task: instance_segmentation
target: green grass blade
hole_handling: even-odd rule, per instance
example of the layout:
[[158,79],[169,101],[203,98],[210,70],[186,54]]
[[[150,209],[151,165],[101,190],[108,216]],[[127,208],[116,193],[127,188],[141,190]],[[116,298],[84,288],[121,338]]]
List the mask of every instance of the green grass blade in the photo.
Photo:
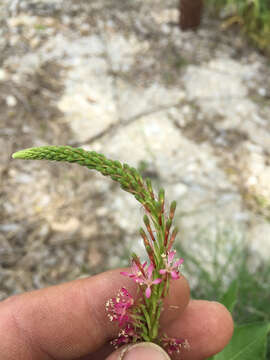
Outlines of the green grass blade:
[[232,313],[233,310],[237,302],[238,286],[238,281],[236,280],[234,280],[229,287],[225,294],[221,297],[220,301],[223,305],[227,307],[228,310]]

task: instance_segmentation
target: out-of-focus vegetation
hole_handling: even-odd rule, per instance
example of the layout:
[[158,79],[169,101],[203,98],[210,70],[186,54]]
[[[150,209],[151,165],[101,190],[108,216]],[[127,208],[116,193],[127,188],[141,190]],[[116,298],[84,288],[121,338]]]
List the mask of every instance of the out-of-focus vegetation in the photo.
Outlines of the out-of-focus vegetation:
[[265,50],[270,55],[270,0],[207,0],[207,4],[212,8],[219,12],[224,11],[225,9],[226,19],[222,25],[226,28],[232,25],[236,24],[240,26],[247,33],[250,38],[261,50]]
[[[192,276],[191,283],[191,293],[193,298],[219,301],[223,303],[224,293],[229,289],[231,284],[237,284],[237,289],[235,297],[235,303],[232,311],[234,320],[238,325],[249,324],[260,322],[270,324],[270,309],[269,305],[270,289],[270,263],[260,258],[258,254],[252,253],[249,248],[244,235],[232,226],[228,225],[221,227],[218,224],[216,233],[211,235],[207,229],[203,229],[194,240],[198,247],[198,252],[190,251],[183,247],[180,240],[176,245],[177,251],[184,259],[183,270],[188,279]],[[270,359],[270,332],[268,338],[267,359]]]

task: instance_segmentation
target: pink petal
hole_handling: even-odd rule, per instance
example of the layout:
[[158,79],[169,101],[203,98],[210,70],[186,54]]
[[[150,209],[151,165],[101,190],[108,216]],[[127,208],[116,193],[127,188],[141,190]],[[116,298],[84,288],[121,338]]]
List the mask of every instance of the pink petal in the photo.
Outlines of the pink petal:
[[179,279],[180,278],[179,273],[175,271],[171,271],[171,275],[172,279]]
[[151,263],[148,268],[147,270],[148,278],[151,278],[152,276],[153,271],[154,267],[155,266]]
[[123,287],[121,290],[121,292],[124,296],[131,297],[129,293],[126,288]]
[[132,264],[132,273],[136,273],[140,272],[140,270],[136,263],[134,261]]
[[121,275],[128,276],[128,277],[135,276],[133,274],[126,272],[120,272]]
[[158,284],[163,281],[161,280],[163,279],[158,278],[156,279],[151,283],[154,284]]
[[146,288],[145,294],[147,298],[150,298],[151,294],[151,290],[150,286]]
[[184,261],[184,260],[185,259],[181,258],[174,263],[174,267],[177,267],[181,265]]
[[167,270],[166,272],[166,269],[162,269],[158,272],[161,274],[166,274]]
[[176,251],[173,250],[169,252],[168,257],[168,264],[172,264],[171,263],[175,255]]

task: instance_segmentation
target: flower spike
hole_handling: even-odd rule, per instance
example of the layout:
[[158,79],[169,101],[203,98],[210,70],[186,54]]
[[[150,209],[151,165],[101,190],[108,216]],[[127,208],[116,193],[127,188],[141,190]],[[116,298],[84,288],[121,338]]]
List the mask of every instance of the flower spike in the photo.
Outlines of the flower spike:
[[144,180],[136,169],[120,162],[106,158],[103,154],[92,151],[87,151],[81,148],[75,148],[68,146],[45,146],[36,148],[25,149],[13,154],[13,159],[38,160],[49,160],[63,162],[76,163],[91,170],[95,170],[117,182],[123,190],[132,194],[143,207],[146,213],[143,219],[147,232],[142,229],[140,231],[149,261],[141,262],[136,254],[131,255],[132,262],[131,271],[122,271],[121,274],[134,281],[138,287],[135,299],[126,288],[122,287],[115,297],[108,300],[105,305],[110,321],[117,322],[119,327],[118,337],[110,342],[116,348],[122,345],[144,341],[150,341],[162,346],[170,354],[178,353],[189,346],[187,340],[168,337],[161,332],[159,321],[163,308],[164,300],[172,283],[169,279],[176,279],[180,278],[179,266],[183,263],[183,259],[175,259],[176,254],[172,247],[177,234],[177,229],[173,224],[177,202],[172,201],[168,212],[165,209],[165,192],[162,188],[156,196],[150,179]]

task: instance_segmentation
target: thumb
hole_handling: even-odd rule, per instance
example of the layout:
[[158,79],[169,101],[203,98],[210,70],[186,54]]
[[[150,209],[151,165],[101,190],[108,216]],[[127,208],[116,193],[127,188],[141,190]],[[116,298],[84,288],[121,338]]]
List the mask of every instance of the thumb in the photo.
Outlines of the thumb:
[[155,344],[150,342],[143,342],[141,343],[134,344],[132,345],[126,346],[117,350],[111,354],[110,355],[106,360],[139,360],[137,359],[144,360],[170,360],[170,357],[168,355],[162,348]]

